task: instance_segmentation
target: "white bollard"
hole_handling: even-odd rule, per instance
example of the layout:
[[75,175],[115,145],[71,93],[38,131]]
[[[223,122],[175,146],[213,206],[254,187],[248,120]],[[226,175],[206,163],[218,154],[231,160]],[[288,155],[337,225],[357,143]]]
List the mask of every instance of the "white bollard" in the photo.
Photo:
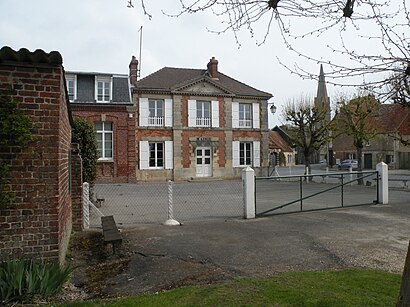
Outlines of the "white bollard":
[[378,188],[378,192],[377,190],[378,196],[379,204],[388,204],[388,165],[383,162],[381,162],[376,165],[376,169],[378,172],[378,181],[379,179]]
[[168,182],[168,219],[162,224],[169,226],[174,226],[181,225],[179,222],[174,219],[173,214],[173,183],[170,179]]
[[251,219],[255,218],[255,177],[254,170],[248,166],[242,170],[243,195],[243,199],[244,211],[243,217],[246,219]]

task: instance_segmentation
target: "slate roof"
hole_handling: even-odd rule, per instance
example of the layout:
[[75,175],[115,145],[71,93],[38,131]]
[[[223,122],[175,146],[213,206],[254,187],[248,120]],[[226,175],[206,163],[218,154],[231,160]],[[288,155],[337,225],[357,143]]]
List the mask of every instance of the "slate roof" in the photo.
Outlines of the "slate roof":
[[136,91],[150,91],[173,92],[182,87],[204,79],[234,96],[245,97],[251,97],[267,99],[271,98],[272,94],[258,90],[252,87],[234,79],[218,71],[218,79],[213,79],[209,77],[207,69],[195,69],[181,68],[165,67],[136,82]]
[[31,53],[27,48],[22,48],[18,51],[16,51],[11,48],[7,46],[5,46],[0,49],[0,63],[7,63],[9,62],[31,64],[45,64],[54,66],[58,65],[62,65],[63,61],[62,57],[60,53],[56,51],[52,51],[48,53],[40,49],[38,49]]
[[[89,72],[72,72],[70,71],[65,74],[68,75],[77,75],[77,98],[73,103],[90,103],[97,104],[95,100],[95,77],[112,77],[112,100],[109,102],[112,104],[132,104],[130,94],[129,79],[127,75],[123,75],[107,73]],[[108,103],[98,103],[98,105],[106,104]]]

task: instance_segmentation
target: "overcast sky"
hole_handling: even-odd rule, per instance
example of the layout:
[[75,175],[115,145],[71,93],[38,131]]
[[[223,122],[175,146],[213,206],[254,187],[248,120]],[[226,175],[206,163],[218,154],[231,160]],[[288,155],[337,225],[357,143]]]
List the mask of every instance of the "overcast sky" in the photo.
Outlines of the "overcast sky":
[[[179,0],[146,0],[146,8],[152,16],[151,20],[143,14],[138,0],[134,0],[134,9],[127,8],[127,0],[73,0],[69,1],[41,0],[30,1],[20,0],[0,0],[0,46],[9,46],[16,50],[24,47],[31,51],[42,49],[48,52],[56,50],[62,54],[65,71],[90,71],[128,74],[128,67],[132,54],[139,58],[139,28],[143,26],[141,77],[147,76],[163,67],[205,68],[210,58],[214,56],[219,62],[219,71],[260,90],[272,93],[274,97],[269,101],[278,107],[278,111],[274,116],[270,116],[270,127],[281,122],[281,107],[290,99],[308,95],[313,98],[317,90],[317,80],[304,80],[291,73],[278,63],[277,57],[291,67],[296,62],[312,72],[319,73],[319,64],[311,62],[304,62],[286,49],[278,32],[273,28],[265,44],[258,46],[257,42],[262,40],[265,29],[264,23],[257,27],[253,39],[245,30],[240,33],[241,48],[236,44],[234,36],[231,32],[219,35],[211,33],[207,30],[218,30],[222,28],[221,21],[211,14],[186,15],[178,18],[171,18],[164,15],[161,10],[171,13],[179,12]],[[329,51],[325,47],[334,34],[330,33],[327,37],[305,41],[301,47],[318,57],[331,60]],[[341,90],[328,84],[329,97]]]

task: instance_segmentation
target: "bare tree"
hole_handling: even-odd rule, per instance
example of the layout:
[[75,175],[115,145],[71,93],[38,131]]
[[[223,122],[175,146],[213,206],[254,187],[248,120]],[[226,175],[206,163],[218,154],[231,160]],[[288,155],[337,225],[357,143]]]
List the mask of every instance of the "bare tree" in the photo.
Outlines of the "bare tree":
[[[353,141],[353,144],[356,149],[358,164],[358,171],[362,172],[362,152],[365,145],[379,133],[374,119],[379,115],[379,110],[380,102],[376,100],[373,95],[359,95],[351,100],[346,98],[346,96],[339,97],[336,103],[337,105],[337,113],[332,122],[332,136],[335,138],[341,135],[346,135],[351,137]],[[359,180],[359,184],[364,181]]]
[[[194,14],[210,11],[221,20],[221,28],[209,30],[218,33],[233,31],[237,44],[241,45],[238,33],[242,30],[248,31],[254,38],[257,25],[264,25],[265,29],[259,44],[263,44],[276,23],[284,43],[290,51],[306,59],[328,65],[331,69],[326,75],[328,82],[339,85],[361,85],[381,95],[383,99],[387,94],[385,85],[391,81],[391,75],[400,80],[410,76],[410,15],[407,0],[179,0],[180,7],[176,9],[176,13],[168,12],[163,12],[170,16],[177,17],[187,14]],[[341,57],[339,61],[331,61],[320,58],[321,55],[312,54],[306,49],[298,50],[295,42],[323,36],[331,31],[333,36],[340,36],[337,45],[330,45],[326,38],[321,41],[321,45]],[[303,78],[316,79],[316,73],[308,71],[298,64],[289,64],[278,58],[279,62],[292,73],[296,73]],[[365,50],[358,50],[356,41],[351,41],[353,37],[370,42],[378,46]],[[144,0],[140,0],[142,9],[146,15],[150,16],[145,9]],[[299,20],[303,20],[302,26],[298,25]],[[346,79],[350,80],[351,84],[346,84]],[[133,0],[127,0],[130,6]]]
[[308,168],[309,174],[311,171],[311,157],[316,152],[328,141],[328,125],[326,121],[327,110],[313,106],[308,98],[301,97],[301,98],[288,103],[282,111],[282,116],[285,122],[290,126],[288,133],[292,143],[296,145],[303,154],[305,166]]

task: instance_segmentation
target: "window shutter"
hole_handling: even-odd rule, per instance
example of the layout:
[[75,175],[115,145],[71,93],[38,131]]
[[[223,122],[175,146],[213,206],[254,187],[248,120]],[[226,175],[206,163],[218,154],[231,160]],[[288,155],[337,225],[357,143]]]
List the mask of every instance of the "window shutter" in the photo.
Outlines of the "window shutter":
[[139,120],[140,126],[148,126],[148,122],[149,110],[148,98],[140,98],[139,101]]
[[173,169],[173,142],[171,141],[165,141],[165,169]]
[[172,127],[173,112],[172,105],[172,99],[165,99],[165,127]]
[[139,144],[139,151],[140,165],[140,169],[148,169],[149,167],[149,142],[147,141],[140,141]]
[[253,141],[253,166],[256,167],[260,167],[260,141]]
[[212,101],[212,127],[219,127],[219,101]]
[[188,127],[196,127],[196,100],[188,100]]
[[239,103],[237,102],[232,102],[232,128],[239,128]]
[[110,80],[110,94],[109,92],[110,98],[110,102],[114,101],[113,100],[113,77],[111,77]]
[[233,141],[232,144],[232,152],[233,156],[232,161],[232,166],[235,167],[239,167],[239,141]]
[[255,128],[259,129],[260,128],[260,124],[259,107],[259,103],[253,103],[253,128]]

